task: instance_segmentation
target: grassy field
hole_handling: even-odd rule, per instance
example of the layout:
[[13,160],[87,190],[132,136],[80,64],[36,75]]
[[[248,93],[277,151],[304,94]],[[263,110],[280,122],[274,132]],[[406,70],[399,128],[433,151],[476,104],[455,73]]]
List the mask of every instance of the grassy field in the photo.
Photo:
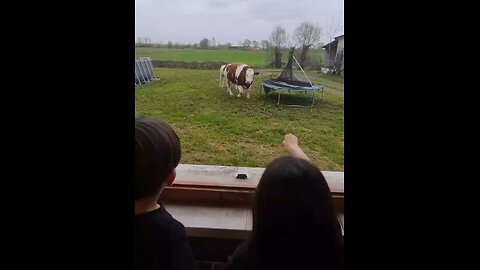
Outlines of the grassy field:
[[241,63],[247,63],[254,66],[258,66],[265,65],[265,53],[262,51],[251,51],[229,50],[206,50],[184,49],[147,48],[141,47],[135,47],[135,53],[137,57],[147,56],[154,60],[168,60],[175,61],[198,62],[218,62]]
[[[344,96],[325,93],[323,100],[313,108],[295,108],[276,105],[276,93],[264,97],[261,91],[261,82],[267,77],[258,77],[254,85],[251,99],[233,97],[229,97],[225,90],[218,88],[218,72],[213,70],[170,69],[161,68],[154,70],[160,81],[135,88],[135,113],[139,116],[151,116],[161,118],[170,123],[178,133],[182,143],[182,163],[263,167],[276,157],[287,154],[282,144],[285,133],[293,133],[299,137],[300,145],[322,170],[344,171]],[[281,97],[282,103],[302,102],[309,105],[312,99],[306,94],[293,95],[285,93]]]
[[319,77],[320,77],[324,79],[333,81],[341,83],[344,83],[344,77],[340,76],[335,76],[327,74],[321,73],[320,72]]
[[[135,53],[136,57],[149,57],[153,60],[196,62],[215,62],[238,63],[246,63],[253,66],[263,66],[267,64],[267,56],[265,51],[257,51],[227,50],[211,50],[189,49],[172,49],[148,47],[135,47]],[[314,59],[321,62],[322,57],[322,53],[310,53]],[[288,53],[283,53],[284,62],[287,62]]]

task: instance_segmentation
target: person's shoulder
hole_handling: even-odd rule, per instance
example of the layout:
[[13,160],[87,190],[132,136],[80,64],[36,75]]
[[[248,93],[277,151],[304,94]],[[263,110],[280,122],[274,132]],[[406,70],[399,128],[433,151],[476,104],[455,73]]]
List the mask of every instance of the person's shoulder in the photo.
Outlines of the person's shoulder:
[[160,229],[163,231],[169,231],[178,232],[185,231],[185,226],[177,220],[162,206],[158,209],[144,214],[136,215],[135,220],[137,226],[141,228],[155,228]]
[[182,238],[186,238],[186,231],[185,227],[181,222],[176,219],[164,208],[163,207],[162,214],[164,218],[164,219],[168,219],[168,227],[169,235],[174,239]]
[[172,216],[173,220],[171,224],[170,229],[172,236],[177,237],[186,237],[186,230],[184,225],[180,222],[174,218]]

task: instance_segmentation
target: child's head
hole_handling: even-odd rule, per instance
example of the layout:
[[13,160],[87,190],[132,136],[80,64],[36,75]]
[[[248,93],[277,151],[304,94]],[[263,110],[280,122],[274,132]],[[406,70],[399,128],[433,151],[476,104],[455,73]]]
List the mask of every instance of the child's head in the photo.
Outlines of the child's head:
[[161,120],[149,118],[135,118],[135,200],[151,197],[158,195],[163,186],[171,184],[175,177],[175,170],[180,160],[181,155],[180,142],[178,137],[174,130],[165,122]]
[[[309,161],[289,156],[274,159],[267,167],[260,180],[256,191],[253,210],[253,228],[250,246],[252,249],[250,254],[258,260],[255,264],[266,266],[272,262],[265,258],[280,256],[287,256],[294,264],[297,259],[308,265],[320,267],[323,263],[330,264],[336,257],[336,251],[339,247],[341,239],[341,233],[334,207],[329,187],[321,171]],[[287,259],[282,262],[287,264]]]

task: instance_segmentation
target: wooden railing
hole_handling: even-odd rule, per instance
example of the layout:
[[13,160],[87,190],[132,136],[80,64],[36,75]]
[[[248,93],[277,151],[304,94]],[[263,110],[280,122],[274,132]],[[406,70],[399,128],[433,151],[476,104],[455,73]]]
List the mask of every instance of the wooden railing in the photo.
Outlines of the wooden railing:
[[[189,237],[192,251],[196,259],[202,261],[216,261],[225,262],[232,253],[237,245],[248,238],[252,225],[251,205],[256,187],[265,168],[257,168],[226,166],[215,166],[180,164],[177,168],[177,176],[172,186],[165,188],[159,200],[173,216],[185,226]],[[344,187],[343,172],[334,172],[324,171],[323,173],[331,190],[342,227],[344,218]],[[247,178],[243,180],[235,177],[239,174],[246,174]]]
[[[250,208],[253,200],[254,193],[264,169],[260,168],[179,164],[177,168],[177,176],[172,186],[165,188],[161,195],[160,200],[175,217],[186,226],[188,235],[202,237],[212,237],[240,239],[246,239],[251,228],[252,221]],[[331,190],[336,208],[343,227],[344,209],[344,199],[343,172],[334,172],[324,171],[323,173]],[[247,178],[243,180],[236,178],[238,174],[246,174]]]

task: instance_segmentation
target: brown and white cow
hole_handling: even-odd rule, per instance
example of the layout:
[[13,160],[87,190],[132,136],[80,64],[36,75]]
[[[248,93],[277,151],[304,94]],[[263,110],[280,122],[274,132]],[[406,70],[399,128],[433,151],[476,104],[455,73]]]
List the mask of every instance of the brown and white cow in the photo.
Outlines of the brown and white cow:
[[220,69],[220,79],[219,86],[222,87],[226,84],[227,88],[227,92],[233,97],[233,93],[231,92],[230,85],[231,83],[235,85],[239,92],[238,97],[242,95],[245,88],[247,94],[247,98],[250,98],[250,93],[252,84],[254,80],[254,76],[260,74],[254,71],[254,69],[245,64],[228,64],[226,65],[222,65]]
[[224,87],[226,84],[226,78],[224,74],[225,66],[226,68],[227,64],[220,66],[220,74],[219,83],[219,87]]

